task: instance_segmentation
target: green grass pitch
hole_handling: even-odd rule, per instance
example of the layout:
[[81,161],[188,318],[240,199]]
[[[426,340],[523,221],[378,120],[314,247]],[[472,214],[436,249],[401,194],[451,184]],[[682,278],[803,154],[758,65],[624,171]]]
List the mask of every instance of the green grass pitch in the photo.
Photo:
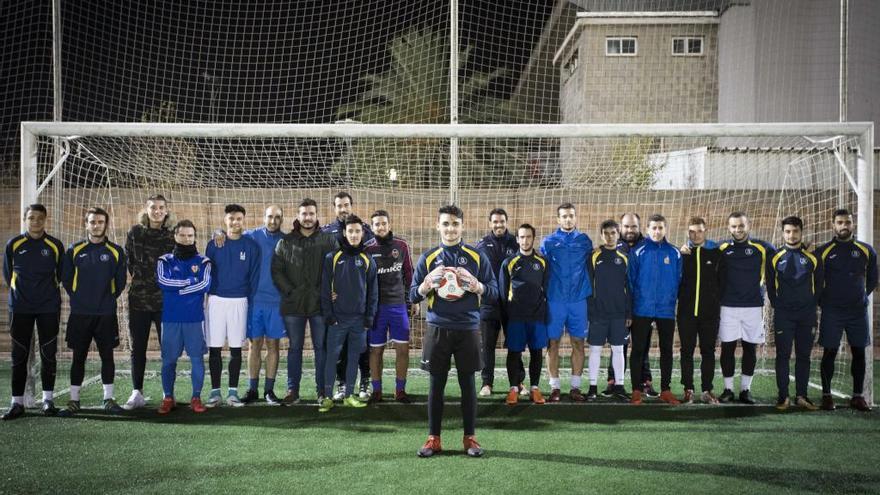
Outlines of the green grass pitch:
[[[880,493],[880,413],[859,414],[842,407],[836,412],[777,411],[771,406],[631,406],[608,403],[504,406],[505,375],[499,370],[495,395],[479,402],[477,436],[487,453],[481,460],[468,458],[462,454],[456,378],[450,377],[443,438],[444,453],[432,459],[420,459],[414,454],[426,437],[425,374],[412,372],[408,387],[420,403],[407,406],[389,402],[358,410],[339,408],[320,416],[312,401],[292,407],[249,406],[239,409],[223,407],[195,417],[183,404],[190,389],[185,360],[181,362],[177,391],[181,408],[162,418],[153,412],[161,395],[157,362],[150,362],[146,393],[153,398],[149,408],[114,418],[91,408],[75,419],[43,418],[31,410],[26,418],[0,425],[0,494],[43,493],[459,493],[677,493]],[[775,394],[772,376],[758,376],[753,391],[768,405]],[[83,388],[83,406],[98,407],[101,387],[97,383]],[[0,397],[9,397],[9,361],[0,362]],[[130,391],[130,377],[123,372],[117,378],[117,398],[123,403]],[[65,387],[70,363],[60,362],[57,390]],[[385,394],[393,390],[393,376],[386,367]],[[86,378],[98,374],[96,359],[89,362]],[[312,373],[303,378],[303,390],[311,391]],[[283,359],[276,392],[284,388]],[[681,392],[675,375],[672,391]],[[61,407],[68,398],[62,395],[57,402]]]

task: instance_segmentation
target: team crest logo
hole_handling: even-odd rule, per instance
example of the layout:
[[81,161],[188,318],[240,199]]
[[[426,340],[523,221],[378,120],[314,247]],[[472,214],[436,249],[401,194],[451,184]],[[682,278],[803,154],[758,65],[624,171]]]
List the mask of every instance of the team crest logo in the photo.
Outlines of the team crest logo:
[[854,258],[858,258],[859,256],[859,251],[854,250],[852,251],[851,252],[851,256]]
[[197,265],[193,265],[192,267],[191,265],[191,271],[194,273],[192,274],[197,274],[199,271],[199,266]]
[[437,258],[433,263],[435,267],[443,265],[443,263],[442,259]]
[[467,264],[467,260],[464,256],[460,256],[458,259],[458,264],[462,266],[466,265]]
[[[619,258],[615,258],[614,263],[618,265],[620,265],[622,262],[623,261]],[[669,263],[669,258],[667,257],[664,262],[667,264]]]
[[[669,265],[670,263],[670,259],[668,256],[664,258],[664,264]],[[617,261],[620,259],[616,260]]]
[[513,248],[509,248],[506,250],[506,254],[508,255],[512,255],[514,253],[514,249]]
[[241,251],[239,256],[241,261],[246,261],[246,252],[242,251]]
[[41,250],[41,255],[44,257],[48,257],[49,255],[49,250],[44,248],[44,249]]
[[805,258],[800,258],[800,260],[799,260],[801,265],[806,265],[807,263],[807,259]]
[[110,257],[110,255],[105,253],[100,256],[100,261],[105,262],[109,261]]
[[751,256],[753,254],[754,250],[751,248],[746,248],[744,251],[747,256]]
[[536,262],[533,265],[533,270],[536,271],[540,270],[541,266],[540,263]]
[[399,258],[400,254],[399,250],[395,248],[396,249],[392,249],[391,254],[392,258],[396,259]]
[[355,259],[355,262],[356,266],[360,267],[363,266],[363,262],[362,260],[358,258],[359,259]]

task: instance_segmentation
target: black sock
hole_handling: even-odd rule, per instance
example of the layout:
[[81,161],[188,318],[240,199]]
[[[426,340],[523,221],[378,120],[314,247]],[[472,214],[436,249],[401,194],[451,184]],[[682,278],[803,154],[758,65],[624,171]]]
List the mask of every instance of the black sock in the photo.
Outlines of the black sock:
[[103,384],[113,384],[115,375],[115,365],[113,353],[113,348],[107,348],[105,349],[99,349],[99,353],[101,361],[101,378]]
[[448,378],[448,374],[445,373],[441,374],[431,374],[430,377],[428,401],[429,434],[439,436],[441,433],[442,420],[444,405],[445,386]]
[[732,377],[735,373],[735,352],[737,341],[733,341],[731,342],[722,342],[720,360],[722,371],[722,375],[725,377]]
[[509,379],[509,387],[517,387],[520,383],[520,370],[522,367],[522,352],[512,351],[508,351],[506,362],[507,371]]
[[74,386],[81,386],[85,373],[85,366],[89,349],[87,347],[83,349],[75,349],[74,348],[70,373],[70,384]]
[[530,350],[529,375],[530,385],[534,387],[539,386],[540,379],[543,366],[543,356],[542,349]]
[[221,354],[222,348],[216,347],[211,347],[209,350],[209,369],[212,389],[220,389],[221,385],[222,363],[222,358]]
[[475,435],[476,416],[477,410],[475,376],[474,372],[469,374],[459,375],[458,380],[461,391],[461,409],[464,435]]
[[756,357],[756,352],[757,344],[742,341],[742,347],[743,351],[742,360],[742,374],[748,376],[753,376],[755,371],[757,358]]
[[836,349],[825,348],[821,361],[821,378],[823,395],[831,395],[831,383],[834,372],[834,363],[837,353]]
[[853,395],[860,395],[863,393],[863,389],[866,372],[865,349],[864,347],[851,347],[852,360],[851,369],[853,380]]
[[242,348],[230,348],[230,359],[228,368],[229,374],[229,388],[237,388],[239,383],[240,374],[242,362]]

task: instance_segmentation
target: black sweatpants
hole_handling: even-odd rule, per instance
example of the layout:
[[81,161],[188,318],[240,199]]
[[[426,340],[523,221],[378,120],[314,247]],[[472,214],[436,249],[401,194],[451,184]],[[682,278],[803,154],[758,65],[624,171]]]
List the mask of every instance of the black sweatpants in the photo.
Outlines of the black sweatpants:
[[30,353],[34,328],[36,324],[39,343],[39,353],[40,357],[42,390],[51,392],[54,388],[57,368],[56,356],[57,352],[57,339],[60,323],[60,313],[25,314],[13,312],[10,316],[10,328],[12,344],[11,354],[12,362],[12,396],[22,396],[25,390],[28,372],[28,361]]
[[146,361],[146,355],[149,339],[151,326],[155,325],[157,336],[161,342],[161,329],[162,311],[156,311],[152,312],[146,311],[130,310],[129,317],[129,329],[131,341],[131,368],[132,373],[133,389],[138,390],[143,390]]
[[638,381],[642,376],[644,358],[649,350],[650,343],[651,323],[655,322],[658,329],[660,348],[661,391],[670,390],[673,359],[673,345],[675,325],[675,320],[660,318],[634,317],[632,327],[632,352],[630,358],[630,362],[632,385],[634,390],[639,390],[642,384]]
[[694,362],[693,358],[698,340],[701,356],[701,390],[705,392],[713,390],[713,384],[715,368],[715,353],[720,321],[718,316],[706,318],[686,315],[680,315],[677,321],[680,339],[680,359],[682,376],[681,382],[685,389],[694,390]]

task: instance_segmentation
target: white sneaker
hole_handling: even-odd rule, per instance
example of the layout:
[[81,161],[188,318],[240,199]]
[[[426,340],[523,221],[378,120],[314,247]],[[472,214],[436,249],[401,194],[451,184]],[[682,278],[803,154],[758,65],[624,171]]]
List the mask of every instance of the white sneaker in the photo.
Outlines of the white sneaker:
[[530,391],[529,387],[521,386],[519,388],[519,395],[522,397],[527,397],[530,395]]
[[227,405],[233,407],[242,407],[245,405],[236,394],[230,394],[227,396],[226,403]]
[[370,394],[365,390],[361,390],[358,395],[358,397],[362,400],[366,400],[370,398]]
[[210,408],[214,408],[218,406],[222,403],[222,396],[218,394],[211,394],[207,400],[204,404],[205,407]]
[[484,397],[486,397],[491,396],[492,392],[492,387],[488,385],[484,385],[480,390],[479,392],[479,396]]
[[338,400],[336,401],[343,400],[345,397],[345,393],[344,389],[345,388],[341,389],[338,388],[336,392],[335,392],[333,396],[333,400]]
[[140,391],[134,390],[127,401],[123,406],[123,409],[128,410],[132,410],[146,406],[146,401],[144,397]]

